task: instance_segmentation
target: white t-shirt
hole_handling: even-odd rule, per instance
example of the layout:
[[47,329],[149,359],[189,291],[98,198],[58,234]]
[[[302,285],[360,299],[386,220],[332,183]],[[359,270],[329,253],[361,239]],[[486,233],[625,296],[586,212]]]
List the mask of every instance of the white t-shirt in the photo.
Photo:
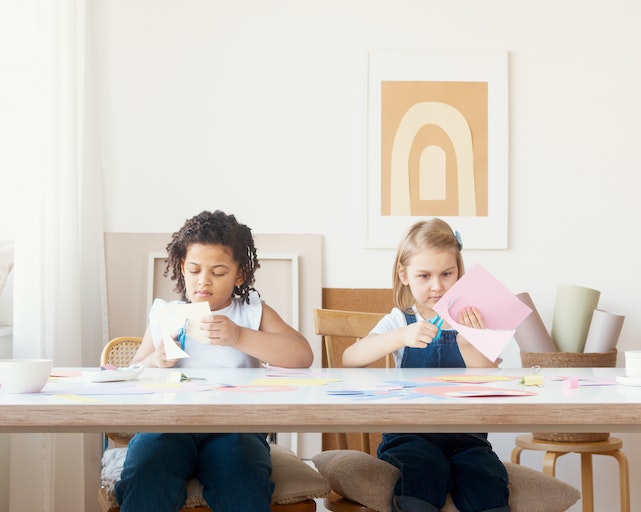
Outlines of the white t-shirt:
[[[233,347],[203,344],[187,336],[185,342],[185,350],[191,357],[177,360],[176,367],[217,367],[230,368],[259,367],[260,361]],[[230,306],[212,313],[218,315],[226,315],[239,326],[259,330],[262,314],[262,303],[257,292],[253,291],[249,294],[250,304],[233,297]],[[162,334],[160,326],[160,320],[162,311],[168,303],[161,299],[156,299],[151,307],[149,315],[149,324],[154,345],[158,347],[162,341]]]

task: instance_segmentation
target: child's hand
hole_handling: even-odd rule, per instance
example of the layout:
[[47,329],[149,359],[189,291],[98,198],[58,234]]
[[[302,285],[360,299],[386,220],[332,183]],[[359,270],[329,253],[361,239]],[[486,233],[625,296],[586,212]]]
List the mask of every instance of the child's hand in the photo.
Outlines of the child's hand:
[[438,332],[438,328],[434,325],[425,321],[416,322],[404,328],[405,334],[405,346],[417,348],[425,348],[430,343],[431,343]]
[[469,327],[483,329],[485,326],[481,315],[477,308],[473,307],[466,307],[461,311],[457,320],[459,324]]
[[222,315],[208,315],[201,320],[201,329],[209,340],[210,344],[222,346],[235,346],[239,341],[242,328],[235,323],[226,316]]
[[[154,366],[161,368],[170,368],[176,366],[177,359],[167,359],[166,352],[165,353],[164,343],[160,343],[153,353],[153,357],[152,361]],[[177,333],[171,336],[175,340]]]

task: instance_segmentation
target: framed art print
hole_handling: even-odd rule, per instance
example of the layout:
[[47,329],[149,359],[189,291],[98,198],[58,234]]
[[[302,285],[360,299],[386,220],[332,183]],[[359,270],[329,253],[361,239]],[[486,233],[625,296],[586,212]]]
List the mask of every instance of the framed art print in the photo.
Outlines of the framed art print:
[[411,224],[423,218],[440,217],[461,233],[464,247],[468,249],[507,249],[507,197],[508,191],[507,152],[507,57],[506,53],[454,54],[391,53],[370,53],[368,57],[368,155],[366,175],[366,246],[374,248],[395,248],[403,234]]

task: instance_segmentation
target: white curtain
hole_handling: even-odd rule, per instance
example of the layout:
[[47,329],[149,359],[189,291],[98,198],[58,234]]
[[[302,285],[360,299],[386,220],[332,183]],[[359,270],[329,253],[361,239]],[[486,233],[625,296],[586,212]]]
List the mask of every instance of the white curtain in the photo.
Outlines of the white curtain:
[[[51,357],[56,367],[97,365],[101,348],[106,341],[106,305],[101,196],[101,176],[98,161],[90,63],[90,41],[87,37],[88,0],[31,0],[36,34],[38,89],[33,101],[39,105],[33,127],[31,145],[39,157],[39,165],[25,169],[20,210],[16,214],[20,227],[15,243],[14,290],[14,357]],[[79,512],[97,509],[97,494],[100,438],[98,434],[13,434],[11,439],[10,512],[51,511]]]

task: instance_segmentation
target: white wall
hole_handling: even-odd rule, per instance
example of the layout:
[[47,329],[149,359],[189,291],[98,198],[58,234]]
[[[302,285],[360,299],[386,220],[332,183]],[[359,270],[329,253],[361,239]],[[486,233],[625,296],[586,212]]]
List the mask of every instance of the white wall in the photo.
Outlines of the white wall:
[[[558,284],[582,284],[602,291],[600,307],[627,315],[618,349],[641,348],[641,323],[637,297],[641,284],[641,246],[636,224],[641,215],[640,187],[641,75],[638,71],[641,54],[641,3],[630,0],[536,0],[324,0],[235,0],[96,0],[90,3],[101,156],[104,169],[105,231],[166,232],[200,210],[218,208],[234,213],[258,233],[321,233],[324,237],[323,287],[389,287],[393,250],[367,250],[362,243],[364,173],[366,162],[366,56],[368,51],[506,51],[509,55],[509,246],[508,250],[465,252],[466,262],[481,261],[515,292],[529,291],[549,327]],[[597,510],[613,510],[604,490],[607,484],[615,496],[616,476],[608,462],[595,462]],[[0,162],[3,181],[29,156],[28,148],[13,145]],[[622,436],[631,462],[632,483],[641,476],[641,453],[636,436]],[[33,87],[32,77],[13,53],[1,73]],[[557,475],[579,487],[578,460],[563,459]],[[506,459],[513,436],[494,436],[498,452]],[[22,43],[29,58],[29,34],[15,32],[8,49]],[[6,219],[13,199],[1,192],[0,218]],[[632,510],[641,510],[641,491],[633,486]],[[12,237],[12,223],[0,223],[0,239]],[[0,96],[4,112],[15,109],[5,96]]]
[[601,306],[627,315],[622,341],[623,347],[639,344],[641,317],[633,313],[641,276],[636,270],[641,250],[633,221],[640,217],[641,203],[637,201],[641,104],[639,64],[641,38],[637,29],[641,5],[630,1],[427,1],[203,1],[113,0],[95,5],[95,64],[105,194],[107,231],[166,231],[201,209],[219,208],[234,212],[258,232],[318,232],[325,236],[325,287],[389,287],[392,251],[365,249],[362,242],[363,194],[366,148],[366,56],[368,51],[505,51],[509,53],[509,250],[466,252],[467,262],[482,261],[516,292],[529,290],[545,320],[550,318],[557,286],[568,281],[602,290]]

